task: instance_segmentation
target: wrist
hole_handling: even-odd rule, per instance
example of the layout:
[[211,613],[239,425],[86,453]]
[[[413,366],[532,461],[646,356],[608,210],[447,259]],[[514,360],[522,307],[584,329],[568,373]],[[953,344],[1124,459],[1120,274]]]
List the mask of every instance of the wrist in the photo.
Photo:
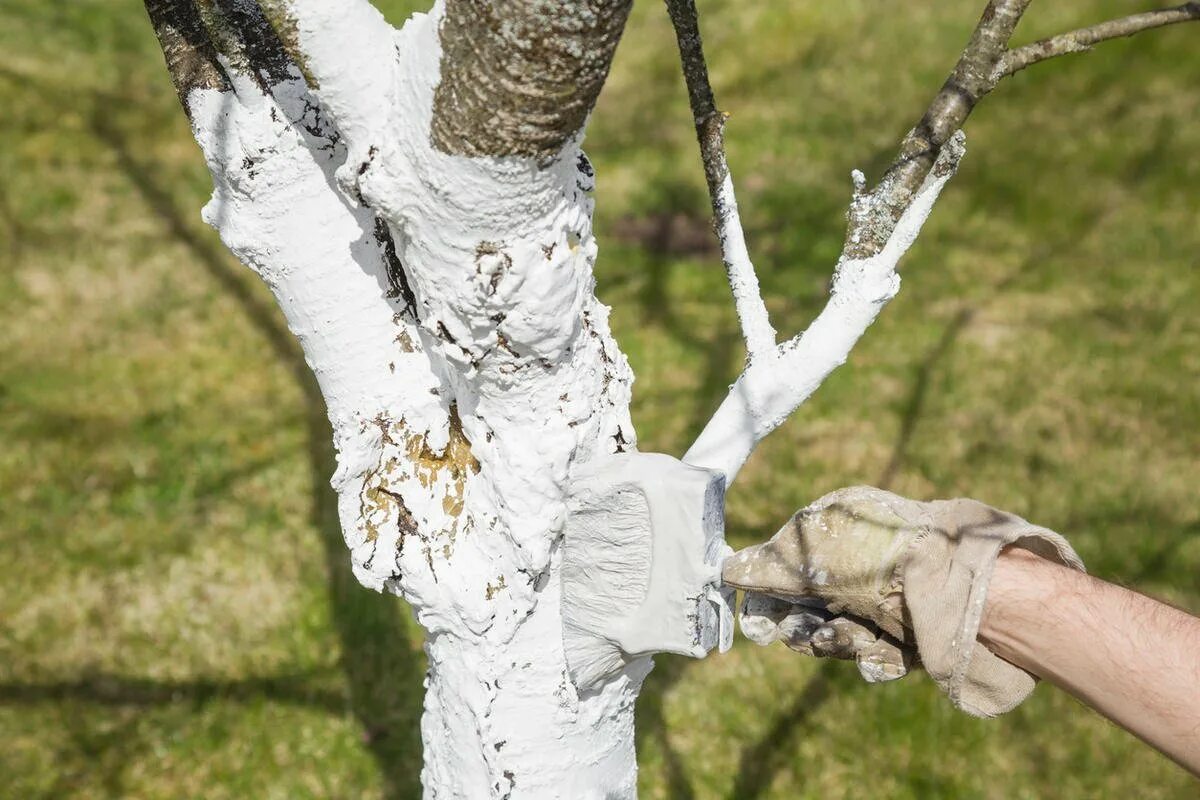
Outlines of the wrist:
[[1081,577],[1081,573],[1043,558],[1021,547],[1008,547],[998,557],[990,583],[977,639],[992,652],[1013,664],[1042,677],[1037,658],[1042,648],[1039,638],[1048,618],[1055,616],[1054,608],[1072,588],[1070,582]]

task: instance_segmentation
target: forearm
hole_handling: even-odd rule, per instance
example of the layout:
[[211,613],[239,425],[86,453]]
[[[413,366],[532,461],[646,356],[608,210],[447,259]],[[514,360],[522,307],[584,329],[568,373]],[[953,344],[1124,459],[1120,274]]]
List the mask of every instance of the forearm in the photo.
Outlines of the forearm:
[[1044,560],[1016,547],[1005,552],[997,562],[978,638],[996,654],[1063,689],[1200,776],[1200,619],[1131,591]]

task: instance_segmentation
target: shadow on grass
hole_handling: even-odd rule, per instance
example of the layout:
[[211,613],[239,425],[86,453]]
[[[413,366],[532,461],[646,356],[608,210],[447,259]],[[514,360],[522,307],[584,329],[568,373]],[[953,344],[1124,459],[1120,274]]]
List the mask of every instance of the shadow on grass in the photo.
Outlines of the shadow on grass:
[[310,683],[316,674],[304,673],[225,681],[203,680],[182,681],[156,680],[105,674],[94,674],[77,680],[40,683],[16,681],[0,685],[0,705],[21,706],[48,702],[77,704],[83,703],[112,707],[149,707],[173,704],[187,704],[197,708],[213,700],[253,703],[264,699],[277,703],[321,708],[331,713],[340,713],[344,706],[343,697],[332,693],[312,689]]
[[[423,664],[410,642],[405,606],[397,597],[378,595],[361,587],[352,573],[337,514],[336,497],[328,482],[336,467],[331,432],[320,391],[298,345],[276,310],[251,287],[252,277],[178,209],[163,168],[137,154],[129,136],[111,115],[112,109],[130,105],[115,94],[58,85],[6,68],[0,68],[0,79],[33,85],[43,97],[90,114],[90,131],[113,152],[117,166],[170,235],[190,252],[194,265],[204,270],[236,303],[292,377],[303,397],[311,488],[310,518],[319,535],[326,562],[327,588],[333,624],[341,642],[341,662],[349,692],[349,703],[384,781],[385,796],[393,800],[420,797],[421,756],[419,729]],[[219,699],[251,703],[262,700],[314,707],[339,715],[346,709],[347,697],[305,687],[305,674],[287,674],[242,681],[163,681],[105,675],[45,684],[14,682],[0,685],[0,704],[12,706],[46,703],[62,703],[63,725],[84,761],[68,767],[69,754],[59,753],[64,763],[59,783],[65,788],[87,781],[98,767],[102,784],[120,796],[120,776],[136,752],[150,748],[141,738],[136,716],[146,709],[191,708]],[[76,709],[80,704],[95,704],[129,711],[119,726],[128,729],[128,736],[100,736]]]
[[654,740],[661,751],[664,764],[668,796],[674,800],[691,800],[696,794],[679,754],[672,744],[663,708],[664,695],[683,675],[690,662],[679,656],[662,656],[656,659],[654,668],[645,681],[636,706],[635,733],[639,762],[645,746],[650,739]]
[[830,696],[836,670],[852,668],[848,663],[824,660],[801,691],[797,693],[790,704],[776,719],[770,730],[752,745],[743,749],[740,756],[738,772],[729,795],[731,800],[750,800],[761,797],[769,787],[774,776],[794,754],[796,739],[809,719]]
[[[771,727],[759,740],[744,747],[739,757],[738,768],[729,796],[731,800],[751,800],[763,796],[778,771],[783,768],[796,749],[797,739],[803,735],[804,725],[831,695],[835,684],[839,683],[836,670],[854,669],[850,664],[824,660],[787,707],[777,715]],[[671,742],[669,729],[664,712],[664,696],[674,684],[678,682],[692,663],[680,657],[664,657],[657,660],[655,669],[646,680],[637,708],[636,731],[639,755],[652,739],[659,748],[664,765],[667,795],[674,800],[691,800],[696,794],[685,763]]]
[[304,399],[312,496],[311,521],[319,533],[325,555],[329,598],[333,621],[341,641],[342,663],[350,692],[350,704],[385,781],[388,798],[420,797],[421,751],[418,724],[422,706],[421,685],[424,670],[410,643],[401,600],[372,593],[362,587],[352,573],[338,518],[336,496],[328,482],[336,467],[332,436],[320,390],[297,343],[275,309],[254,292],[231,257],[193,229],[180,212],[166,186],[155,177],[162,171],[138,160],[119,128],[97,106],[91,120],[94,133],[112,149],[120,168],[173,238],[185,245],[200,266],[236,301],[247,319],[269,344],[277,360],[289,370]]

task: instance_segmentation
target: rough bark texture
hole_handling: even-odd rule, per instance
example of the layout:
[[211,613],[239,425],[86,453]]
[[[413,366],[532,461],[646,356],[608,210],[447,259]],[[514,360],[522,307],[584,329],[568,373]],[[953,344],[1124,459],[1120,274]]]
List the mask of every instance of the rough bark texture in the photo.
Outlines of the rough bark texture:
[[474,156],[522,156],[544,159],[556,155],[569,138],[581,130],[605,80],[631,5],[631,0],[587,0],[567,4],[545,0],[448,0],[441,33],[443,53],[440,83],[436,92],[432,138],[439,151]]
[[1063,55],[1086,52],[1102,41],[1135,35],[1140,32],[1177,23],[1200,20],[1200,2],[1190,2],[1175,7],[1131,15],[1049,37],[1007,52],[1001,60],[993,74],[993,79],[997,81],[1041,61]]
[[216,58],[216,51],[206,35],[199,11],[190,0],[147,0],[145,5],[161,47],[174,86],[182,104],[187,109],[186,97],[194,88],[227,89],[229,84]]
[[213,46],[230,62],[232,67],[258,80],[262,86],[288,79],[290,75],[291,62],[258,5],[244,0],[197,0],[196,5],[201,20]]

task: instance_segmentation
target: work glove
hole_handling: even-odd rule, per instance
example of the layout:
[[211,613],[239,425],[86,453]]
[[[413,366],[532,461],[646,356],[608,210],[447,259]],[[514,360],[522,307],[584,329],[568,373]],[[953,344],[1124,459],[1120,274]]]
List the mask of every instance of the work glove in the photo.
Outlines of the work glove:
[[762,645],[779,640],[801,653],[855,659],[864,678],[873,682],[898,678],[918,662],[947,694],[955,706],[975,716],[991,717],[1014,708],[1032,692],[1036,678],[977,644],[976,639],[995,562],[1003,547],[1020,547],[1060,564],[1083,571],[1083,564],[1066,540],[1052,531],[970,499],[918,502],[872,487],[852,487],[830,493],[799,512],[768,542],[741,550],[724,562],[723,581],[746,592],[738,619],[745,635]]

